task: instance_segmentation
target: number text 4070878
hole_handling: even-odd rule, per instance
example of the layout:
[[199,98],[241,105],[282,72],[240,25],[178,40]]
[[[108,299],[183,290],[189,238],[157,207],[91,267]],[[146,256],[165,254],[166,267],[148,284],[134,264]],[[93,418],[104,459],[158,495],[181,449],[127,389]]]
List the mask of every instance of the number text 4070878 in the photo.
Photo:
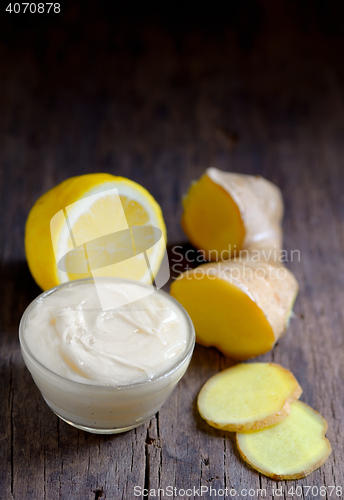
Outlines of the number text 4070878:
[[9,3],[5,10],[11,14],[30,13],[32,14],[37,13],[41,14],[44,13],[61,13],[61,3],[48,3],[50,2],[45,3],[41,2],[37,3],[28,2],[30,3],[22,2],[24,3],[15,2],[17,3]]

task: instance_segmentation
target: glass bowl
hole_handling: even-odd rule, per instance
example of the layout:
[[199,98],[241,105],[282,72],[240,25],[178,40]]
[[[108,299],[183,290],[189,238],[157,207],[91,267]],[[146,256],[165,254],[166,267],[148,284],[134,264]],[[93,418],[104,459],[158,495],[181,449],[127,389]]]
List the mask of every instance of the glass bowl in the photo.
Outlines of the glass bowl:
[[[21,319],[19,327],[19,335],[21,350],[24,361],[44,399],[48,405],[58,417],[73,426],[89,432],[101,434],[108,434],[124,432],[134,428],[151,419],[160,409],[187,369],[192,355],[195,343],[195,333],[192,321],[184,309],[173,297],[161,290],[153,292],[166,296],[173,305],[184,318],[187,326],[186,344],[184,353],[169,370],[144,382],[135,383],[128,385],[117,385],[113,386],[81,382],[69,379],[58,374],[42,364],[35,356],[25,340],[25,331],[28,318],[38,301],[42,301],[46,297],[66,287],[73,287],[81,283],[93,282],[92,278],[88,278],[64,283],[39,295],[26,309]],[[127,283],[134,283],[130,280],[111,278],[99,278],[103,281]],[[134,282],[143,287],[149,286]]]

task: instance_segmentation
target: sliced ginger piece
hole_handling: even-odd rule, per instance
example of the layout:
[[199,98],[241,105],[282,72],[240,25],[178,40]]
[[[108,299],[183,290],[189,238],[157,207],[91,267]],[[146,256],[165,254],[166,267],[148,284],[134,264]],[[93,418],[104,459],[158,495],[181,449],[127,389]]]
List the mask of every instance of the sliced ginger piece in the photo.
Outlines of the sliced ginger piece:
[[193,245],[205,251],[207,256],[208,260],[218,260],[211,255],[216,252],[227,251],[227,260],[233,253],[232,251],[228,256],[229,245],[234,249],[241,249],[243,245],[245,234],[245,229],[238,206],[230,195],[227,190],[213,181],[208,175],[204,174],[198,181],[193,183],[183,201],[184,211],[181,222],[183,228]]
[[234,359],[242,360],[254,357],[269,351],[286,330],[298,289],[298,284],[292,273],[282,266],[278,267],[266,262],[255,262],[249,257],[238,261],[204,264],[195,269],[183,273],[172,283],[171,293],[183,306],[187,311],[195,326],[197,343],[207,346],[215,346],[226,355]]
[[198,409],[201,415],[211,426],[228,431],[244,431],[261,429],[276,423],[286,418],[290,411],[290,403],[300,397],[302,390],[294,376],[290,371],[275,363],[247,363],[236,365],[217,374],[208,380],[201,390],[198,397]]
[[236,437],[239,451],[244,460],[250,464],[256,470],[276,480],[300,479],[305,477],[318,468],[325,462],[331,452],[331,446],[325,435],[327,428],[327,422],[320,414],[307,405],[299,401],[291,403],[291,414],[284,420],[270,427],[258,431],[247,433],[238,433]]
[[252,250],[279,251],[282,246],[282,237],[281,222],[284,210],[282,196],[279,188],[262,177],[226,172],[210,167],[199,180],[193,183],[183,201],[184,209],[181,222],[184,230],[193,245],[204,251],[207,260],[226,260],[242,249]]

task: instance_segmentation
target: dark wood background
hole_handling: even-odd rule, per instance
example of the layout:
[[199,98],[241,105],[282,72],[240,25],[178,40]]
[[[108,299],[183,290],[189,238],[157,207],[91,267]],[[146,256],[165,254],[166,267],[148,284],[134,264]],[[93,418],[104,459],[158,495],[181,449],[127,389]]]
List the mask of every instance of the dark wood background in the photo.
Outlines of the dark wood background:
[[[133,499],[135,486],[153,488],[206,486],[235,488],[239,499],[242,488],[267,488],[266,498],[273,498],[273,488],[282,488],[285,500],[291,486],[344,486],[343,381],[344,377],[343,332],[344,275],[343,270],[344,78],[343,3],[315,1],[251,1],[230,3],[226,11],[217,9],[215,4],[195,11],[168,7],[154,11],[128,3],[125,7],[103,2],[63,2],[62,14],[50,16],[1,14],[0,29],[0,257],[0,390],[0,497],[4,499]],[[180,227],[181,200],[190,183],[211,165],[222,169],[262,175],[281,186],[286,208],[284,223],[285,249],[300,249],[302,261],[288,263],[301,285],[289,331],[271,352],[257,359],[273,360],[292,370],[305,391],[301,399],[322,413],[329,423],[328,437],[334,450],[325,465],[304,480],[275,483],[251,469],[238,456],[233,435],[210,428],[198,416],[195,404],[196,395],[207,378],[232,363],[216,350],[197,347],[189,370],[161,411],[147,424],[120,436],[96,436],[79,431],[58,420],[46,406],[20,356],[17,325],[26,306],[40,293],[26,266],[23,243],[24,227],[29,208],[42,193],[69,176],[100,171],[126,176],[144,185],[160,203],[167,223],[169,246],[188,243]],[[314,490],[303,498],[325,498]]]

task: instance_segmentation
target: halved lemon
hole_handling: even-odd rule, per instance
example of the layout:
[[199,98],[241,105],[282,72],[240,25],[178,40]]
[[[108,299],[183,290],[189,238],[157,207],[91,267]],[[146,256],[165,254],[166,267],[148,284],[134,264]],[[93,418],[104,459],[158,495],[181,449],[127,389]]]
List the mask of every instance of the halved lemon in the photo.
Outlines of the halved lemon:
[[126,178],[100,173],[69,178],[40,197],[30,211],[25,227],[25,249],[28,265],[37,284],[45,291],[63,282],[80,278],[101,276],[122,277],[147,283],[151,283],[158,271],[166,249],[166,230],[160,206],[145,188]]

